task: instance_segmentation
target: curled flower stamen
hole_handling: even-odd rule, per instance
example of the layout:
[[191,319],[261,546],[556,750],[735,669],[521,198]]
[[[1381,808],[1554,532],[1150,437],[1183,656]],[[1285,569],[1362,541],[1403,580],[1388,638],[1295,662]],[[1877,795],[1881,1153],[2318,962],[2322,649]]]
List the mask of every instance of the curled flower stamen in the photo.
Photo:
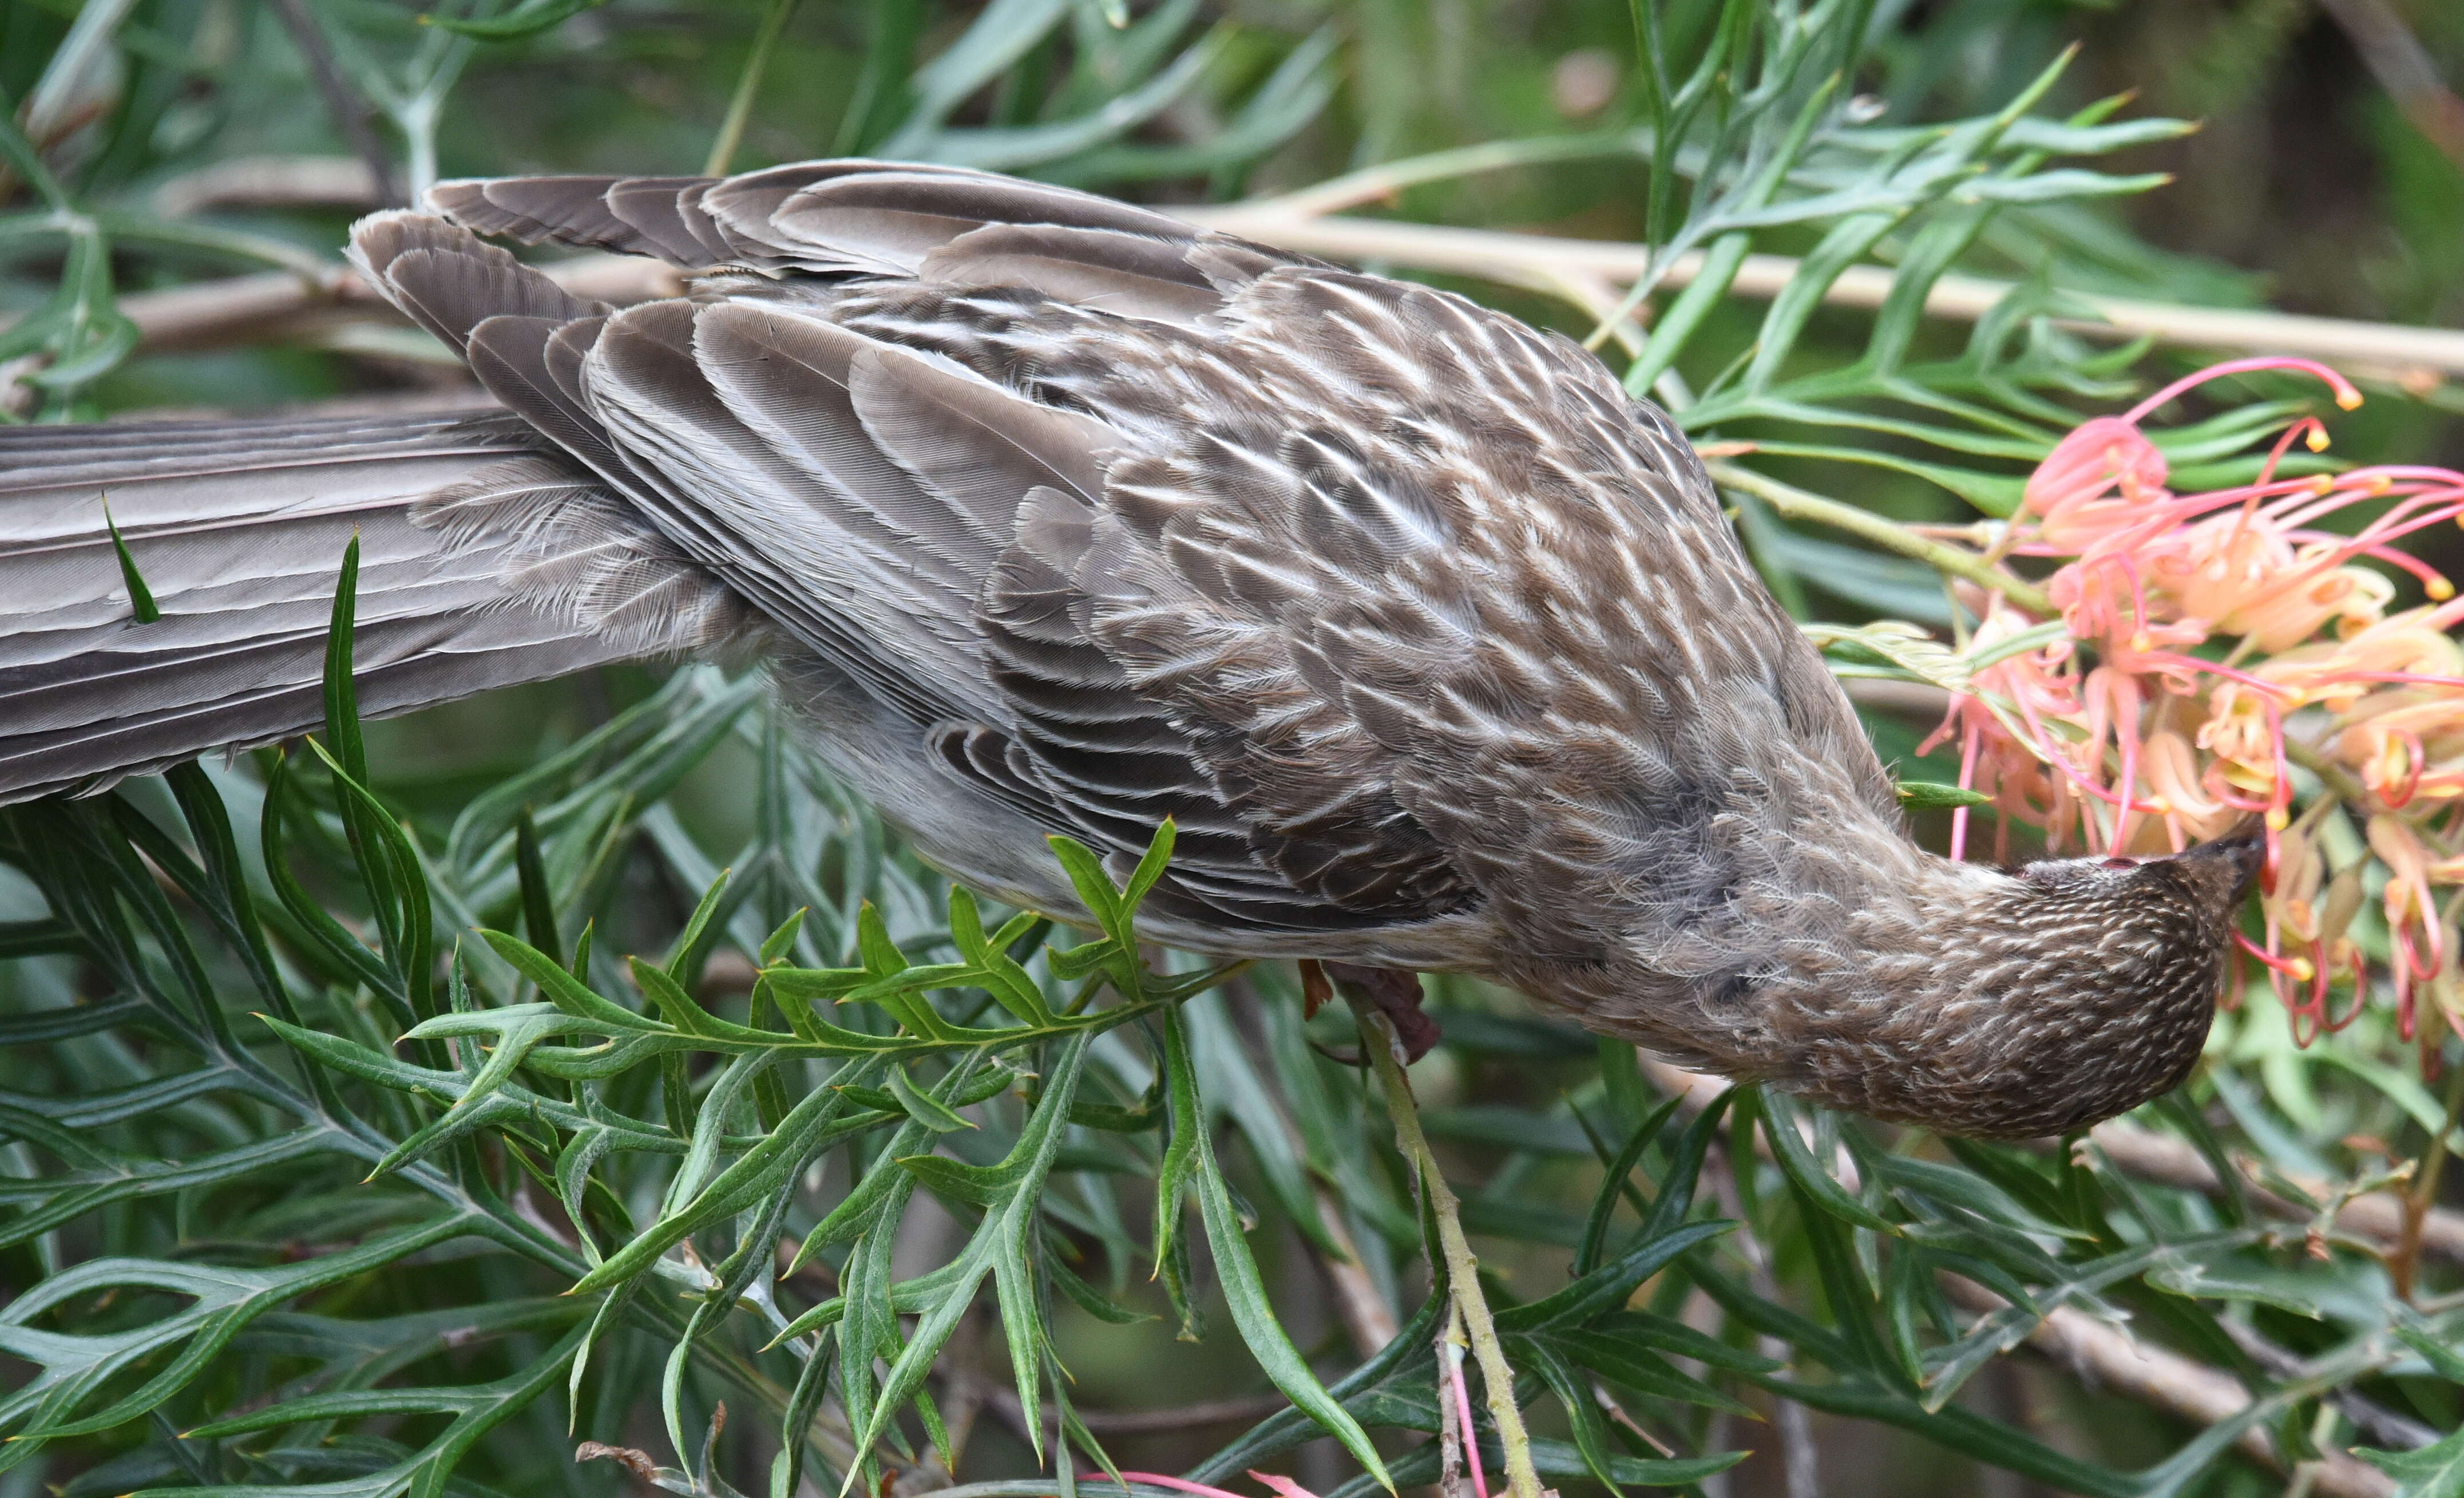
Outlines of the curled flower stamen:
[[[2464,600],[2444,574],[2405,548],[2424,530],[2464,518],[2464,474],[2412,464],[2289,477],[2281,471],[2297,446],[2323,452],[2328,429],[2314,415],[2289,421],[2270,437],[2254,483],[2175,494],[2169,461],[2141,425],[2176,397],[2224,376],[2277,371],[2314,376],[2349,410],[2360,393],[2333,370],[2306,359],[2261,357],[2223,363],[2166,386],[2123,414],[2090,419],[2058,441],[2030,477],[1998,556],[2054,562],[2039,586],[2071,638],[1979,669],[1925,747],[1960,741],[1960,782],[1991,797],[2000,852],[2015,821],[2041,828],[2049,852],[2074,845],[2123,857],[2184,848],[2256,813],[2267,829],[2260,886],[2264,941],[2243,941],[2304,1044],[2351,1024],[2377,990],[2363,952],[2344,933],[2362,891],[2358,870],[2340,870],[2330,892],[2313,831],[2335,797],[2370,827],[2371,859],[2381,869],[2397,1022],[2409,1034],[2418,992],[2460,996],[2436,1000],[2464,1034],[2464,989],[2438,904],[2464,901],[2464,646],[2448,632],[2464,623]],[[1984,609],[1971,651],[2043,622],[1997,598]],[[1971,823],[1964,807],[1951,819],[1954,856],[1967,855]],[[2409,577],[2430,603],[2397,610],[2397,586]],[[2364,503],[2373,508],[2358,528],[2327,524]],[[2297,774],[2289,720],[2308,745]],[[2349,982],[2351,998],[2336,1011],[2336,986]]]
[[2234,375],[2285,369],[2310,374],[2328,385],[2340,408],[2350,410],[2364,403],[2361,393],[2342,374],[2316,361],[2288,356],[2260,356],[2219,363],[2165,386],[2123,415],[2122,422],[2136,424],[2182,393],[2217,379]]

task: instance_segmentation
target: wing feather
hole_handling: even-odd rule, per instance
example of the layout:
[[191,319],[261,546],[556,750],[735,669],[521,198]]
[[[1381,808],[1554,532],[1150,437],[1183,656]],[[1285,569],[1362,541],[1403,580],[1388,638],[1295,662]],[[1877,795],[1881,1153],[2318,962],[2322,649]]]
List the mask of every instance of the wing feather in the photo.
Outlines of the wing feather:
[[610,211],[605,201],[606,190],[623,178],[602,175],[561,175],[496,179],[450,180],[437,183],[425,196],[429,207],[447,219],[481,234],[533,244],[552,241],[576,247],[622,251],[633,249],[639,231]]
[[1519,389],[1563,361],[1439,294],[1335,272],[1089,194],[952,168],[825,161],[726,179],[561,179],[536,187],[446,185],[439,208],[516,234],[657,253],[688,267],[750,267],[772,278],[714,277],[684,298],[614,314],[512,307],[471,339],[485,380],[633,497],[657,533],[908,722],[913,774],[955,778],[1032,826],[1074,832],[1126,862],[1168,814],[1182,837],[1155,907],[1207,927],[1293,933],[1393,928],[1464,912],[1488,896],[1434,815],[1458,811],[1416,779],[1414,757],[1458,755],[1466,735],[1515,716],[1522,677],[1491,661],[1480,581],[1452,566],[1466,528],[1495,521],[1465,494],[1502,479],[1445,446],[1465,405],[1512,462],[1546,445],[1490,415],[1480,371],[1500,358]]
[[781,628],[829,656],[921,723],[979,715],[984,705],[969,688],[982,679],[965,621],[945,618],[910,574],[851,565],[843,529],[833,522],[834,497],[806,469],[781,459],[729,408],[695,357],[693,330],[698,308],[673,301],[648,303],[613,317],[585,361],[585,374],[595,408],[627,449],[651,461],[669,492],[657,508],[658,521],[708,565],[717,568]]
[[577,298],[546,275],[516,260],[510,253],[481,241],[466,230],[406,210],[393,210],[365,218],[353,230],[352,257],[360,269],[392,303],[459,351],[465,347],[473,327],[492,317],[509,315],[568,320],[606,310],[603,305]]

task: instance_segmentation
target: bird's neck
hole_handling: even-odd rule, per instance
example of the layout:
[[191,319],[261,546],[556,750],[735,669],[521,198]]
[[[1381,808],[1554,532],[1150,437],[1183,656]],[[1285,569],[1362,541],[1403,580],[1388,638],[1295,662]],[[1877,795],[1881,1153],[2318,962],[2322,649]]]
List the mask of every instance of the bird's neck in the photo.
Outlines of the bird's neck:
[[2133,1004],[2130,977],[2024,879],[1988,867],[1954,862],[1920,850],[1881,816],[1861,811],[1771,845],[1762,868],[1711,912],[1644,913],[1617,961],[1518,978],[1518,987],[1566,996],[1592,1025],[1628,1036],[1647,1049],[1704,1070],[1771,1084],[1875,1117],[1951,1122],[1961,1132],[2007,1136],[2057,1133],[2081,1119],[2105,1116],[2168,1085],[2196,1054],[2211,1015],[2213,990],[2163,1004]]

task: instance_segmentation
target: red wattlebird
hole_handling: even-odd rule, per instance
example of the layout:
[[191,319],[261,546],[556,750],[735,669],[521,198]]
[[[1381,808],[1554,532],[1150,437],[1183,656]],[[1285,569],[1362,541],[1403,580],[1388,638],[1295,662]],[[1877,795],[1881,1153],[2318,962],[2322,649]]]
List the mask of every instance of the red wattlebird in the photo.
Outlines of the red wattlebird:
[[[1082,916],[1044,841],[1064,831],[1127,861],[1173,816],[1178,853],[1144,911],[1155,938],[1199,951],[1482,974],[1672,1059],[1881,1115],[1981,1135],[2045,1135],[2119,1112],[2176,1083],[2202,1046],[2257,846],[2241,837],[2158,861],[2050,861],[2010,873],[1922,852],[1842,692],[1750,568],[1686,439],[1581,348],[1458,297],[1270,251],[1098,197],[967,170],[844,160],[713,179],[564,177],[451,183],[354,231],[357,264],[404,313],[461,351],[505,409],[449,417],[20,429],[0,435],[0,797],[89,787],[225,744],[271,741],[315,724],[325,608],[345,538],[361,535],[361,702],[382,714],[621,658],[715,651],[759,658],[821,755],[953,876],[1008,902]],[[618,311],[578,299],[481,235],[657,255],[690,273],[683,295]],[[133,623],[100,504],[105,495],[163,613]]]

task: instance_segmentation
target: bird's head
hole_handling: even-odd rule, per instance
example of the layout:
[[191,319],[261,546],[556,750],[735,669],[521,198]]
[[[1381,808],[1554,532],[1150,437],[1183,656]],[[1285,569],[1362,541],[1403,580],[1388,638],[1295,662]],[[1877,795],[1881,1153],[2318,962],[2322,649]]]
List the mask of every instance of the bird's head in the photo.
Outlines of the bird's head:
[[2255,825],[2171,857],[2052,859],[1989,877],[1944,880],[1939,900],[1921,888],[1911,910],[1888,901],[1860,942],[1868,982],[1847,985],[1864,1002],[1834,1006],[1813,992],[1796,995],[1795,1075],[1777,1079],[1869,1113],[1976,1135],[2028,1136],[2057,1134],[2120,1113],[2178,1085],[2202,1049],[2228,970],[2238,910],[2265,857],[2265,833]]
[[[2051,859],[2006,870],[1937,858],[1892,837],[1814,838],[1782,845],[1765,870],[1733,886],[1719,912],[1675,935],[1656,920],[1644,944],[1575,1002],[1587,1021],[1683,1063],[1787,1089],[1837,1107],[1967,1135],[2019,1137],[2056,1135],[2121,1113],[2178,1084],[2201,1050],[2228,968],[2238,909],[2266,854],[2256,826],[2170,857]],[[1534,994],[1587,984],[1526,982]]]

